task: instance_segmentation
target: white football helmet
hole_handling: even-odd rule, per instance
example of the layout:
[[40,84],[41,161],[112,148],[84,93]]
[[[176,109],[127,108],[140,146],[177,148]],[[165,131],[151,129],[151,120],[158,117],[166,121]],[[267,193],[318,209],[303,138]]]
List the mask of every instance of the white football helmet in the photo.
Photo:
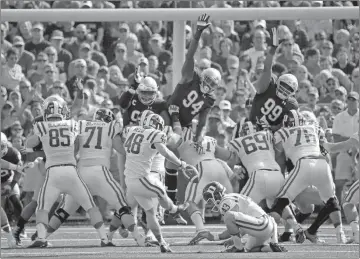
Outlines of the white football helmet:
[[201,92],[205,94],[212,92],[215,88],[219,86],[221,82],[221,75],[219,71],[217,69],[213,68],[208,68],[203,71],[202,70],[201,76],[202,82],[201,80],[200,88]]
[[137,92],[139,99],[143,104],[148,105],[152,104],[155,100],[157,96],[158,86],[155,80],[151,77],[147,76],[147,77],[141,79],[141,81],[137,89]]
[[298,81],[296,77],[294,75],[290,74],[283,74],[278,78],[277,83],[276,94],[280,99],[284,100],[291,96],[295,94],[298,89]]
[[55,118],[62,120],[65,120],[66,118],[66,114],[64,111],[64,109],[63,104],[57,101],[51,101],[44,104],[44,120],[47,121],[50,119]]
[[102,121],[107,123],[111,123],[114,119],[115,121],[115,117],[113,113],[110,109],[104,108],[101,108],[97,109],[93,116],[93,120],[96,121]]
[[240,136],[242,137],[253,134],[257,132],[257,126],[250,121],[248,121],[244,122],[241,126],[241,129],[239,135]]
[[163,131],[165,127],[165,123],[163,119],[160,115],[153,113],[148,116],[140,118],[140,126],[144,128],[152,128]]
[[8,140],[6,136],[2,131],[1,134],[1,157],[5,156],[8,150]]
[[43,104],[44,116],[44,120],[45,118],[45,113],[46,109],[51,102],[55,102],[59,103],[62,108],[62,113],[65,119],[70,116],[70,111],[65,100],[60,96],[57,94],[55,94],[50,96],[45,99]]
[[153,114],[154,114],[154,112],[150,110],[146,110],[142,111],[138,117],[139,123],[140,126],[142,122],[146,121],[147,117],[148,117]]

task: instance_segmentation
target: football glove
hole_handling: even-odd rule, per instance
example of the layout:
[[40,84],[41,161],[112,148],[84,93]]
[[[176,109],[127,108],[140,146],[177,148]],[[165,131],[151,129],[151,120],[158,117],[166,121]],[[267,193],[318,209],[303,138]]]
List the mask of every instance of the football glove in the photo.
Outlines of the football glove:
[[203,31],[210,26],[209,20],[210,16],[206,14],[202,14],[204,15],[199,16],[197,22],[197,30],[202,32]]
[[187,166],[183,169],[183,173],[186,179],[189,181],[193,179],[198,177],[199,175],[198,171],[197,170],[194,166],[190,165],[185,165]]
[[174,116],[179,115],[179,107],[176,105],[170,105],[168,110],[170,115],[172,115],[170,116],[176,115]]

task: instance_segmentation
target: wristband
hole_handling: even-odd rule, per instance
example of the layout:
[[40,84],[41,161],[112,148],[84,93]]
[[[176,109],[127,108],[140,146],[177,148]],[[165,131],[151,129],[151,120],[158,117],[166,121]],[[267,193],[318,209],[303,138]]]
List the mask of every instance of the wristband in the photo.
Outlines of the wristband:
[[179,122],[179,118],[178,114],[172,114],[171,116],[173,123],[175,122]]

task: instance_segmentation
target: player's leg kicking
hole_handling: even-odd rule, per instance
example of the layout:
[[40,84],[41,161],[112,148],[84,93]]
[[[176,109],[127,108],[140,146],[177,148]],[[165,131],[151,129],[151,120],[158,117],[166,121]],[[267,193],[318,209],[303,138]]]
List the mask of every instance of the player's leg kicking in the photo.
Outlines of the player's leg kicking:
[[353,183],[351,187],[349,189],[344,199],[343,206],[345,216],[347,221],[350,225],[352,230],[352,236],[350,241],[349,239],[349,243],[359,243],[359,217],[358,212],[356,207],[359,205],[359,180],[357,180],[357,181]]
[[127,197],[128,201],[132,208],[136,207],[138,203],[145,211],[146,215],[147,225],[152,232],[159,243],[161,252],[165,253],[167,252],[171,252],[171,250],[168,243],[164,240],[159,223],[156,217],[157,206],[159,201],[161,206],[168,210],[171,213],[175,214],[185,210],[187,208],[186,205],[175,205],[172,201],[167,195],[164,187],[162,183],[155,177],[149,175],[139,179],[135,178],[125,178],[127,189]]
[[205,186],[212,181],[216,181],[222,184],[226,188],[227,192],[232,193],[233,189],[230,180],[233,174],[232,170],[229,167],[224,161],[216,159],[205,159],[199,163],[196,167],[199,175],[197,176],[191,177],[186,188],[185,193],[185,201],[189,203],[187,211],[192,221],[196,228],[196,232],[194,237],[190,240],[189,245],[194,245],[198,243],[203,239],[208,238],[210,231],[205,228],[202,215],[198,205],[202,200],[202,192]]
[[46,239],[48,222],[49,222],[48,214],[51,207],[61,193],[65,193],[71,195],[76,201],[79,204],[89,213],[91,223],[97,231],[101,240],[101,245],[107,246],[108,240],[102,217],[92,198],[90,192],[82,179],[77,172],[75,166],[68,164],[70,165],[56,166],[52,166],[47,169],[46,177],[38,198],[38,204],[36,214],[36,226],[38,234],[38,237],[30,247],[30,248],[37,247],[47,247],[47,241]]

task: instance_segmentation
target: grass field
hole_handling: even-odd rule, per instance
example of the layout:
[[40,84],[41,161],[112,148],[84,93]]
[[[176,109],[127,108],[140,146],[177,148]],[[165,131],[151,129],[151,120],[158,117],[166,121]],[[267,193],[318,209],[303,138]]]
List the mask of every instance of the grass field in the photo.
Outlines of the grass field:
[[[130,238],[122,239],[117,232],[113,241],[118,247],[100,247],[97,235],[94,229],[88,226],[73,227],[71,226],[64,226],[49,238],[52,248],[36,249],[11,249],[7,248],[6,238],[2,237],[1,242],[1,258],[16,258],[29,259],[34,258],[38,259],[43,258],[69,258],[74,259],[91,258],[95,259],[106,258],[128,259],[133,258],[186,258],[207,259],[230,258],[297,258],[324,258],[328,259],[333,258],[359,258],[359,245],[340,245],[336,244],[335,230],[331,225],[322,227],[319,236],[326,241],[326,244],[320,245],[311,244],[308,240],[302,245],[290,243],[286,243],[285,247],[290,251],[286,253],[267,253],[225,254],[220,252],[225,248],[217,243],[214,243],[202,241],[200,245],[192,246],[187,246],[188,242],[194,234],[195,228],[192,226],[167,226],[163,227],[164,237],[172,246],[173,254],[161,254],[158,247],[137,247],[134,240]],[[223,231],[223,226],[219,225],[207,225],[210,230],[215,233]],[[32,241],[24,239],[23,243],[25,248]],[[34,227],[26,229],[30,235],[34,232]],[[347,225],[345,231],[348,236],[350,230]],[[281,227],[279,231],[283,231]]]

